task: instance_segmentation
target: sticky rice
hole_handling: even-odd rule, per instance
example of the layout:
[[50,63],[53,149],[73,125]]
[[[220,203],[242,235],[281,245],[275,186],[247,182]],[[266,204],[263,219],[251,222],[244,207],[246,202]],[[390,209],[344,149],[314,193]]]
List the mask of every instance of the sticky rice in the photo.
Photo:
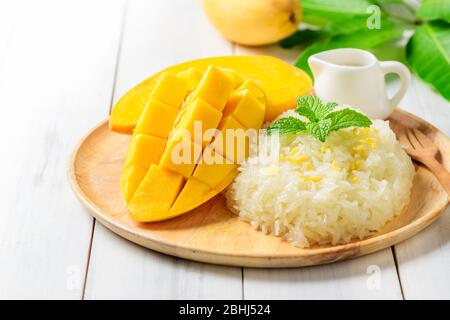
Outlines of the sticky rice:
[[[266,233],[282,237],[294,245],[300,247],[307,247],[317,244],[340,244],[367,237],[380,229],[390,220],[402,212],[403,208],[408,204],[415,171],[411,160],[397,141],[395,135],[386,121],[374,120],[371,128],[348,128],[331,133],[324,143],[309,135],[303,134],[281,136],[273,146],[273,136],[260,137],[259,142],[252,145],[252,153],[245,163],[241,165],[239,174],[226,193],[229,208],[254,227]],[[276,150],[276,157],[255,151],[257,146],[268,145],[270,140],[272,150]],[[288,111],[280,117],[297,116],[293,111]]]

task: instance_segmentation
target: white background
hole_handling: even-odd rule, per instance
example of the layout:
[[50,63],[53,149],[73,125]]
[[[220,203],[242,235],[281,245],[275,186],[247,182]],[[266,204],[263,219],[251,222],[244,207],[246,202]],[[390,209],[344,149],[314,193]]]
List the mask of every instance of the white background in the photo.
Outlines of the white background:
[[[68,158],[76,143],[89,129],[108,116],[112,104],[131,87],[160,69],[182,61],[209,56],[240,54],[270,54],[292,62],[298,54],[294,51],[285,51],[275,46],[256,49],[243,48],[226,41],[211,27],[196,0],[142,0],[14,1],[0,0],[0,201],[0,298],[58,298],[62,299],[133,298],[249,299],[268,298],[310,299],[359,298],[413,299],[418,298],[450,298],[450,211],[445,212],[437,222],[410,240],[366,257],[329,265],[297,269],[274,270],[221,267],[182,260],[150,251],[122,239],[95,222],[76,200],[69,187],[66,175]],[[408,94],[402,102],[401,107],[425,119],[450,136],[450,105],[417,78],[413,78]]]

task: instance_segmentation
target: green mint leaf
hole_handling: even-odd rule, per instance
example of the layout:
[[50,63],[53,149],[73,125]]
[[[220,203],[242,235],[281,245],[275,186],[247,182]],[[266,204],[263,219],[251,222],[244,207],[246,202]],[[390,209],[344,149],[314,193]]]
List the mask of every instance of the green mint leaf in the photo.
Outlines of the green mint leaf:
[[303,131],[306,131],[306,124],[302,121],[298,119],[291,116],[291,117],[282,118],[272,123],[267,129],[268,136],[275,132],[277,132],[280,134],[292,134]]
[[323,118],[324,118],[334,110],[338,105],[337,103],[333,102],[329,102],[323,107],[323,111],[324,113],[322,117]]
[[298,98],[297,103],[298,106],[296,110],[297,113],[297,109],[302,108],[310,109],[314,114],[316,119],[316,121],[326,117],[328,114],[332,112],[337,105],[336,103],[331,103],[323,104],[321,100],[318,97],[309,95],[311,96],[302,96]]
[[336,131],[344,128],[355,127],[369,127],[372,123],[368,117],[363,114],[351,109],[345,109],[339,110],[328,114],[326,118],[331,120],[331,124],[330,131]]
[[309,108],[301,106],[300,106],[295,109],[295,111],[296,113],[307,118],[309,121],[313,122],[317,122],[318,120],[314,112]]
[[315,137],[323,143],[332,131],[336,131],[344,128],[353,127],[369,127],[372,123],[368,117],[361,113],[352,109],[345,109],[333,111],[338,104],[332,102],[324,104],[318,97],[312,96],[302,96],[297,99],[297,107],[295,110],[296,113],[308,119],[306,123],[299,119],[292,116],[280,119],[272,123],[267,129],[267,134],[270,135],[275,132],[282,134],[294,134],[300,132],[305,132]]
[[297,107],[301,107],[309,109],[313,112],[315,113],[317,109],[319,109],[322,104],[322,101],[317,96],[309,95],[307,96],[301,96],[297,98]]
[[311,122],[307,124],[307,128],[310,134],[312,135],[322,142],[325,142],[326,139],[330,132],[330,131],[332,124],[332,120],[330,119],[324,119],[317,122]]

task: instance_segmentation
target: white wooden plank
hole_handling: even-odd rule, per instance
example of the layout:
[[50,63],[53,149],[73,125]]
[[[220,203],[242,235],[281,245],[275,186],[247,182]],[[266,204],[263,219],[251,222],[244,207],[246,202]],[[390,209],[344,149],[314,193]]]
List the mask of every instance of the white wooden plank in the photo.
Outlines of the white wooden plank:
[[[270,270],[244,269],[244,299],[331,299],[335,298],[352,299],[375,299],[379,298],[392,299],[402,299],[401,290],[396,272],[395,263],[391,249],[387,249],[372,255],[340,263],[294,270]],[[290,63],[294,62],[298,54],[297,50],[285,50],[276,45],[259,48],[249,48],[236,46],[234,51],[236,55],[272,55],[280,58]],[[381,268],[380,286],[374,289],[366,286],[366,280],[375,278],[371,274],[367,274],[367,267],[371,272],[373,268]]]
[[[116,236],[96,223],[85,296],[89,299],[100,298],[170,298],[174,299],[189,298],[206,299],[211,298],[240,299],[242,293],[241,268],[230,268],[201,264],[168,257],[137,246]],[[201,57],[231,54],[231,44],[217,36],[200,9],[197,0],[170,0],[148,1],[130,1],[127,14],[115,95],[116,100],[129,89],[142,80],[159,70],[175,63]]]
[[[110,102],[123,1],[46,1],[15,1],[20,14],[13,19],[15,25],[6,32],[7,40],[1,39],[3,53],[0,77],[0,100],[2,115],[0,134],[2,178],[0,182],[0,222],[0,298],[40,298],[77,299],[81,298],[83,279],[87,261],[92,219],[78,203],[68,185],[66,173],[68,159],[80,135],[105,117]],[[5,12],[2,1],[0,8],[1,16],[16,15],[13,11]]]
[[168,256],[134,245],[114,234],[96,221],[95,234],[86,291],[86,299],[228,299],[232,298],[237,299],[241,298],[241,269],[193,262]]
[[134,0],[129,5],[119,66],[117,83],[114,98],[116,102],[121,96],[138,83],[156,72],[177,63],[194,59],[215,56],[230,55],[232,48],[231,44],[219,36],[217,32],[211,25],[201,10],[200,1],[194,0],[154,0],[150,1]]
[[[450,299],[450,208],[442,214],[442,217],[416,236],[402,243],[395,246],[395,250],[398,262],[399,272],[405,299]],[[414,76],[411,88],[402,104],[403,108],[425,119],[443,131],[446,135],[450,137],[450,104],[419,79]]]
[[450,136],[450,103],[441,96],[430,86],[425,83],[416,76],[413,75],[410,89],[400,105],[400,107],[424,119],[434,125],[448,136]]
[[250,299],[377,299],[402,299],[395,266],[392,262],[391,248],[384,250],[368,256],[333,264],[294,269],[244,269],[244,299]]
[[0,1],[0,74],[2,73],[4,62],[6,56],[11,42],[13,37],[15,28],[20,18],[19,14],[21,2],[17,1]]

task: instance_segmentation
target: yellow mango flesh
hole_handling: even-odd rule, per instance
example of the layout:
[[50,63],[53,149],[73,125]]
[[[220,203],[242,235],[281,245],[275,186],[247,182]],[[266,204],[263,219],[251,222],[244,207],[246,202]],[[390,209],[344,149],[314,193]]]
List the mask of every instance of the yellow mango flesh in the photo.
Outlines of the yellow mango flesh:
[[223,157],[219,154],[214,152],[211,148],[206,148],[203,154],[203,161],[197,165],[193,173],[192,177],[206,184],[213,189],[220,185],[221,182],[233,171],[237,169],[237,165],[228,161]]
[[128,206],[131,217],[136,221],[142,222],[163,220],[167,218],[167,214],[170,208],[171,208],[184,184],[184,179],[181,175],[165,169],[153,164],[145,176]]
[[264,121],[265,110],[265,106],[248,90],[244,90],[232,95],[227,104],[224,111],[224,116],[231,116],[242,124],[245,128],[257,128],[261,127]]
[[[177,125],[177,128],[183,128],[189,133],[191,138],[197,137],[199,135],[201,139],[205,131],[209,129],[216,129],[222,117],[222,113],[200,98],[197,98],[186,106],[186,109]],[[197,125],[198,129],[198,135],[194,135],[195,125]],[[203,139],[200,141],[194,141],[202,146],[204,143]]]
[[128,203],[131,201],[135,193],[145,176],[148,171],[148,168],[146,169],[136,166],[129,166],[124,168],[121,175],[120,186],[120,192],[125,202]]
[[232,183],[238,174],[238,170],[233,170],[214,188],[214,193],[217,194],[221,192]]
[[129,150],[125,162],[124,169],[121,176],[120,187],[120,192],[126,203],[130,202],[141,181],[142,181],[145,175],[152,164],[158,164],[164,151],[166,140],[156,137],[143,134],[135,134],[130,141]]
[[192,67],[188,69],[180,72],[176,75],[185,81],[189,92],[193,91],[198,85],[203,75],[203,71],[202,73],[199,69]]
[[232,69],[227,68],[219,67],[220,70],[232,80],[234,84],[234,88],[236,88],[240,86],[245,80],[244,76],[241,74]]
[[208,68],[199,83],[196,89],[193,91],[192,96],[194,99],[198,97],[208,103],[219,111],[222,111],[235,85],[234,81],[221,70],[216,67],[208,67]]
[[155,86],[151,94],[151,98],[158,100],[167,104],[175,108],[179,108],[183,102],[188,92],[188,87],[186,81],[179,77],[167,72],[162,74]]
[[[261,97],[257,84],[251,91],[248,87],[243,88],[244,81],[237,76],[233,80],[231,71],[210,65],[203,75],[198,84],[177,108],[166,103],[175,103],[160,94],[160,90],[169,94],[165,89],[170,83],[174,83],[176,88],[189,88],[188,83],[184,86],[178,84],[179,80],[187,82],[196,72],[191,69],[184,74],[180,72],[177,76],[163,76],[166,80],[156,87],[139,120],[132,138],[126,159],[121,181],[121,193],[128,206],[131,217],[137,221],[158,221],[171,218],[191,210],[205,202],[220,192],[229,185],[237,174],[237,163],[245,159],[248,153],[248,137],[234,137],[234,129],[240,129],[242,136],[248,128],[260,128],[264,119],[265,105],[256,98],[252,92]],[[225,135],[216,135],[207,140],[195,141],[199,134],[201,138],[206,129],[211,129],[216,134],[216,128]],[[198,130],[194,124],[201,122],[202,130]],[[225,108],[226,117],[220,110]],[[234,118],[240,118],[244,125]],[[227,128],[233,131],[226,132]]]
[[191,141],[190,137],[187,137],[182,134],[177,134],[176,137],[171,138],[167,144],[167,145],[160,162],[160,166],[178,173],[186,178],[190,177],[201,155],[201,146]]
[[186,183],[169,212],[168,216],[173,217],[181,214],[185,212],[193,209],[204,203],[215,195],[213,190],[209,186],[198,180],[194,178],[190,178]]
[[151,164],[158,164],[160,160],[166,145],[166,140],[158,137],[144,134],[135,134],[132,138],[130,142],[129,149],[125,163],[124,167],[127,167],[131,165],[140,167],[145,169],[149,168]]
[[249,141],[245,134],[247,128],[245,127],[235,119],[231,116],[223,118],[218,128],[222,134],[216,137],[211,144],[211,146],[214,150],[225,158],[229,160],[234,163],[241,163],[248,155],[248,145]]
[[146,106],[138,122],[134,132],[144,134],[150,135],[157,136],[161,138],[167,138],[172,130],[172,127],[174,123],[179,111],[173,107],[155,99],[151,99]]
[[160,72],[145,80],[129,91],[117,102],[112,111],[109,124],[111,129],[118,132],[131,134],[143,110],[149,99],[153,89],[158,81],[162,73],[166,71],[175,74],[186,70],[190,68],[195,68],[201,72],[205,72],[208,66],[212,64],[217,66],[234,70],[245,78],[257,80],[265,94],[267,102],[266,104],[265,121],[271,120],[284,111],[295,106],[297,96],[309,94],[312,89],[312,81],[306,73],[299,69],[294,67],[283,61],[273,57],[265,56],[228,56],[195,60],[172,66]]
[[247,90],[251,92],[256,99],[262,103],[266,104],[266,99],[264,91],[261,88],[259,84],[258,86],[257,81],[256,81],[252,79],[248,79],[239,86],[236,90],[236,92],[241,92],[245,90]]
[[[141,181],[142,181],[151,164],[158,164],[163,154],[168,136],[171,132],[181,104],[187,93],[186,85],[181,78],[168,74],[163,74],[157,84],[154,88],[150,99],[147,103],[141,115],[133,134],[125,162],[123,172],[121,176],[120,187],[121,194],[126,203],[130,202]],[[165,97],[171,94],[170,88],[177,92],[175,96]]]

